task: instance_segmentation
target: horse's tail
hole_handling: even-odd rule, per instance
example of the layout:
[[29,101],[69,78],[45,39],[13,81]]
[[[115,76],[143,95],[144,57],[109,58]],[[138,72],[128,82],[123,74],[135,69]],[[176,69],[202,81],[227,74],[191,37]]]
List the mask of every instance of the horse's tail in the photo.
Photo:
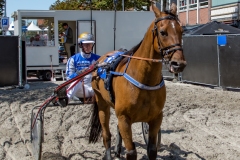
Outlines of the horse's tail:
[[94,104],[90,112],[91,112],[91,116],[88,127],[86,133],[89,137],[89,143],[96,143],[98,140],[100,136],[102,129],[99,117],[98,106],[96,102],[94,102]]

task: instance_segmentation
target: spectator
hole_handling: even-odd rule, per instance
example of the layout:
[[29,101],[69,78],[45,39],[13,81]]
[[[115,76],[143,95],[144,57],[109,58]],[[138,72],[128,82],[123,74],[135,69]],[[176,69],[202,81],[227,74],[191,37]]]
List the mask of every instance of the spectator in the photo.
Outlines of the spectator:
[[32,40],[32,45],[35,46],[43,46],[43,42],[44,41],[40,40],[40,35],[38,34],[36,34],[33,41]]
[[30,45],[32,45],[33,40],[34,42],[34,37],[31,37],[30,40]]
[[62,26],[65,30],[63,37],[64,35],[64,47],[67,54],[67,58],[70,58],[71,56],[70,47],[73,43],[73,32],[71,28],[69,27],[67,23],[63,23]]

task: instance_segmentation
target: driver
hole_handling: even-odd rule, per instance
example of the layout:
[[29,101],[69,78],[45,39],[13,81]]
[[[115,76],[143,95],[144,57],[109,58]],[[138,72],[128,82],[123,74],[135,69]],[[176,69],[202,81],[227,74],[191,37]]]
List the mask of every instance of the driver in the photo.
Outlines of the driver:
[[[96,61],[100,58],[100,56],[93,53],[92,51],[95,43],[93,35],[87,32],[84,32],[79,35],[78,40],[78,45],[80,52],[81,53],[76,53],[76,54],[69,58],[68,63],[67,61],[66,72],[67,80],[71,79],[77,76],[76,72],[87,68]],[[68,91],[67,95],[69,99],[76,100],[81,100],[78,98],[83,98],[84,96],[82,82],[83,81],[84,83],[85,97],[91,97],[95,94],[91,86],[92,75],[91,74],[91,73],[84,77],[82,81],[75,85],[72,89]],[[71,87],[75,82],[74,82],[69,86]]]

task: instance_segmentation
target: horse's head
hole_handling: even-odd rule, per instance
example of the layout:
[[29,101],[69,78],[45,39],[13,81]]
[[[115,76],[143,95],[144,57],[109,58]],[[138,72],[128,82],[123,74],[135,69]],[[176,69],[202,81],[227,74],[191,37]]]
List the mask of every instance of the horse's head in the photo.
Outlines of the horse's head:
[[168,63],[168,68],[170,72],[175,73],[182,72],[185,67],[187,63],[186,62],[183,54],[182,43],[182,32],[183,32],[176,14],[177,10],[176,4],[172,3],[170,11],[161,12],[158,8],[153,5],[152,6],[156,18],[154,24],[155,22],[154,29],[154,34],[155,38],[154,43],[154,48],[159,54],[159,51],[164,61],[167,65]]

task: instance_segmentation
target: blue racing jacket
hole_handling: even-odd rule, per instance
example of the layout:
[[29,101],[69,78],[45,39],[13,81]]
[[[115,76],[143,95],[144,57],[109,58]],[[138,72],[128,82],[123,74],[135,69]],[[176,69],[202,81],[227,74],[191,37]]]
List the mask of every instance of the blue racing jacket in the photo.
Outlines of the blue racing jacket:
[[91,56],[88,58],[83,57],[84,53],[78,53],[73,56],[69,58],[68,63],[67,61],[66,72],[67,80],[71,79],[77,76],[77,73],[76,72],[81,70],[84,69],[88,68],[88,67],[100,58],[100,56],[95,54],[91,53]]

